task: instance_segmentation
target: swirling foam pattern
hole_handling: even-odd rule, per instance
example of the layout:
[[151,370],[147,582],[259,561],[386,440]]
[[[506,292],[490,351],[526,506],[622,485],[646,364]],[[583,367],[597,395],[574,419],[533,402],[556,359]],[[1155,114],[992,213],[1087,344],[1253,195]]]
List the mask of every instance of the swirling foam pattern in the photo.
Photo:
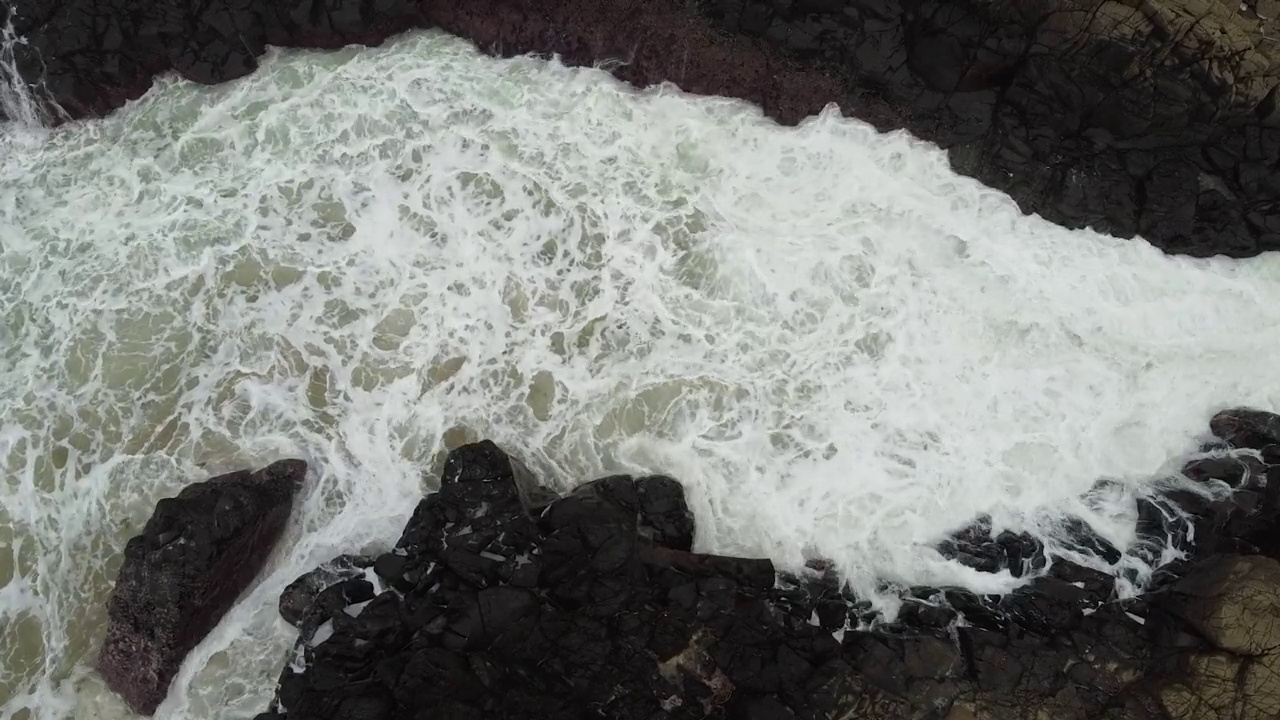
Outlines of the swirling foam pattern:
[[[190,657],[159,717],[246,718],[264,706],[292,636],[275,614],[275,597],[286,582],[329,556],[392,541],[451,444],[485,435],[519,452],[560,488],[618,468],[667,471],[688,483],[702,550],[768,556],[786,567],[828,556],[866,593],[880,580],[1000,589],[1012,581],[945,563],[927,544],[980,513],[1051,538],[1055,512],[1077,513],[1122,547],[1134,539],[1126,503],[1170,458],[1191,450],[1212,409],[1238,402],[1280,408],[1280,258],[1227,262],[1165,257],[1143,243],[1063,230],[1019,213],[1007,198],[951,173],[938,149],[829,115],[783,130],[740,102],[689,98],[668,88],[638,93],[599,73],[528,59],[492,61],[457,39],[426,32],[372,50],[273,54],[253,77],[211,89],[169,79],[111,118],[48,130],[8,127],[0,141],[0,631],[0,719],[124,717],[124,710],[87,671],[104,625],[103,604],[125,540],[139,529],[154,502],[191,477],[294,455],[310,459],[314,474],[271,572]],[[1078,499],[1101,477],[1119,481],[1101,502]]]

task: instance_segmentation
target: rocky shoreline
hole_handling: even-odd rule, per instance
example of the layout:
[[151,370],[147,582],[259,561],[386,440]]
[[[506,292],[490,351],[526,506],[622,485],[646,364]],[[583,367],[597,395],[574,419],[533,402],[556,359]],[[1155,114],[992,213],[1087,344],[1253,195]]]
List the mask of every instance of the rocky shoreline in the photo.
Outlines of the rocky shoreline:
[[1271,0],[1150,0],[1141,3],[1106,0],[620,0],[220,0],[183,6],[127,0],[0,0],[0,22],[8,15],[21,42],[13,47],[22,76],[72,118],[105,113],[144,93],[156,73],[173,70],[199,83],[218,83],[252,72],[266,46],[333,48],[353,43],[375,44],[409,28],[439,27],[496,54],[555,53],[570,65],[610,60],[614,75],[642,87],[669,80],[690,92],[744,98],[785,124],[797,122],[831,104],[882,129],[904,128],[949,150],[953,167],[1011,195],[1023,209],[1068,227],[1089,227],[1128,238],[1138,233],[1168,253],[1245,257],[1280,248],[1280,106],[1280,60]]
[[[1122,552],[1081,525],[1070,536],[1090,565],[1055,555],[1030,536],[997,531],[982,519],[938,544],[939,552],[980,571],[1018,574],[1027,584],[1005,596],[980,596],[960,588],[899,588],[902,610],[888,622],[821,565],[801,575],[781,574],[767,561],[692,553],[695,524],[676,479],[613,477],[584,484],[566,498],[550,495],[524,467],[490,442],[452,452],[438,491],[423,499],[393,550],[377,557],[343,556],[292,584],[281,597],[281,615],[301,630],[298,646],[281,675],[276,701],[259,718],[658,718],[1000,720],[1259,720],[1280,716],[1280,416],[1236,409],[1215,416],[1210,429],[1221,441],[1183,470],[1185,478],[1135,503],[1140,543]],[[156,74],[170,70],[207,84],[251,73],[267,45],[326,48],[377,43],[412,27],[439,27],[496,54],[556,53],[569,65],[613,60],[611,73],[640,87],[670,80],[689,92],[744,98],[785,124],[798,122],[832,104],[883,129],[905,128],[948,149],[955,168],[1009,193],[1022,207],[1063,225],[1145,237],[1165,252],[1243,257],[1280,249],[1280,71],[1265,2],[1047,0],[769,0],[606,0],[218,0],[182,6],[124,0],[0,0],[0,20],[26,41],[13,46],[20,73],[70,119],[109,112],[145,92]],[[98,669],[137,712],[154,712],[186,653],[205,636],[257,574],[278,538],[305,468],[290,460],[261,471],[217,478],[164,505],[126,551]],[[1118,598],[1113,570],[1125,551],[1153,562],[1171,550],[1183,556],[1161,567],[1140,598]]]
[[[276,705],[257,720],[355,718],[647,718],[1031,720],[1035,719],[1260,720],[1280,714],[1280,558],[1280,415],[1230,410],[1212,419],[1213,455],[1189,464],[1183,474],[1219,491],[1214,498],[1184,491],[1138,502],[1140,553],[1176,543],[1185,557],[1162,571],[1142,598],[1117,599],[1113,575],[1044,553],[1029,537],[991,537],[979,524],[943,542],[940,551],[988,571],[1017,567],[1035,579],[1007,596],[981,596],[956,588],[903,588],[903,608],[894,622],[884,622],[823,567],[803,576],[776,573],[769,561],[693,554],[694,521],[677,482],[667,477],[609,477],[582,485],[566,498],[554,498],[523,466],[489,442],[466,446],[451,453],[437,491],[423,499],[393,550],[375,558],[341,558],[292,584],[282,598],[282,611],[302,628],[295,656],[281,676]],[[1121,552],[1082,527],[1078,538],[1101,563],[1117,563]]]
[[[1139,597],[1119,597],[1114,574],[1123,553],[1081,524],[1068,532],[1091,562],[1087,565],[1050,551],[1029,536],[992,532],[982,520],[940,542],[938,552],[988,573],[1008,570],[1029,580],[1007,596],[981,595],[956,587],[898,587],[902,609],[888,620],[841,583],[835,570],[815,562],[802,574],[778,573],[769,561],[693,553],[696,526],[679,482],[666,476],[613,476],[585,483],[563,498],[549,491],[518,461],[489,441],[454,448],[447,460],[438,489],[421,500],[393,549],[376,557],[340,556],[298,579],[280,595],[280,614],[301,631],[271,706],[255,720],[304,720],[658,718],[926,720],[1263,720],[1280,714],[1280,415],[1241,409],[1216,414],[1209,427],[1216,439],[1158,493],[1136,501],[1138,542],[1122,552],[1181,555],[1163,566]],[[258,531],[252,518],[274,517],[292,490],[266,492],[256,514],[244,488],[295,487],[302,464],[287,460],[255,475],[239,473],[192,486],[181,497],[210,499],[225,491],[238,497],[236,532],[222,532],[218,512],[192,512],[181,543],[147,541],[167,524],[154,519],[131,544],[112,603],[113,608],[147,606],[156,617],[187,618],[208,632],[208,614],[188,603],[170,613],[164,604],[210,583],[191,567],[222,568],[221,556],[264,558],[276,536]],[[164,587],[127,582],[142,567],[167,567],[178,556],[184,575],[152,573],[173,583]],[[164,693],[171,671],[140,706],[131,686],[112,685],[145,714]],[[237,594],[250,583],[250,575],[222,577]],[[173,515],[174,502],[163,500],[156,517]],[[119,668],[129,660],[103,650]],[[165,656],[173,670],[182,657]]]

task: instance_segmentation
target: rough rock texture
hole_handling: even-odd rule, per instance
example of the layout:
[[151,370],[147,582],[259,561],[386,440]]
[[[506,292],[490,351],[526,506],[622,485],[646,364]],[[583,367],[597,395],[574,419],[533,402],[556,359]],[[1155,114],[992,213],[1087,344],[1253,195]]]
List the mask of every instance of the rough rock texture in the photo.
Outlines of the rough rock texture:
[[[1280,248],[1280,211],[1276,206],[1280,132],[1275,89],[1280,76],[1279,56],[1267,35],[1276,33],[1276,24],[1242,12],[1235,0],[1167,0],[1143,3],[1102,0],[861,0],[850,2],[717,0],[710,3],[711,18],[739,35],[771,38],[791,56],[815,64],[828,63],[853,73],[854,87],[869,103],[886,102],[901,114],[901,125],[950,149],[953,166],[1009,193],[1027,210],[1069,227],[1091,227],[1125,237],[1140,233],[1165,251],[1243,256]],[[857,115],[859,102],[846,103]]]
[[[584,484],[565,498],[551,500],[528,471],[490,442],[461,447],[449,456],[439,490],[422,500],[394,549],[372,561],[376,577],[346,577],[321,592],[303,627],[295,657],[282,674],[275,704],[257,720],[382,719],[727,718],[749,720],[1263,720],[1280,714],[1280,562],[1274,548],[1220,551],[1230,534],[1243,530],[1280,534],[1280,507],[1271,493],[1243,505],[1232,496],[1280,484],[1280,467],[1259,460],[1258,434],[1226,437],[1195,462],[1198,504],[1184,508],[1176,495],[1157,497],[1139,515],[1154,546],[1170,536],[1187,551],[1141,598],[1117,600],[1113,575],[1051,556],[1032,538],[993,531],[983,520],[941,544],[940,551],[984,570],[1014,569],[1032,580],[1010,595],[981,597],[957,588],[904,588],[898,619],[886,624],[818,564],[802,576],[776,573],[768,561],[690,553],[694,527],[679,484],[670,478],[614,476]],[[1122,554],[1082,525],[1066,529],[1072,543],[1106,567]],[[1236,410],[1215,416],[1214,427],[1271,428],[1276,416]],[[1169,530],[1195,528],[1196,544]]]
[[1182,677],[1161,689],[1160,698],[1170,717],[1176,720],[1261,720],[1280,717],[1280,562],[1263,556],[1231,556],[1212,563],[1201,563],[1172,588],[1164,604],[1180,625],[1175,631],[1197,636],[1207,647],[1176,658],[1176,670]]
[[327,598],[322,598],[324,591],[348,580],[367,577],[366,570],[374,564],[366,557],[355,555],[342,555],[329,561],[297,579],[285,588],[279,599],[279,613],[284,620],[295,627],[301,627],[310,611],[314,608],[318,609],[325,606]]
[[1276,89],[1280,74],[1275,2],[1264,0],[770,0],[216,0],[192,4],[158,0],[0,0],[15,9],[14,28],[30,42],[15,48],[22,73],[74,117],[107,111],[144,92],[155,73],[172,69],[197,82],[220,82],[250,73],[266,45],[335,47],[350,43],[373,44],[407,28],[439,26],[497,54],[558,53],[569,65],[614,59],[614,74],[641,87],[668,80],[691,92],[743,97],[784,123],[794,123],[832,103],[882,128],[905,128],[950,150],[954,167],[1012,195],[1024,209],[1069,227],[1089,227],[1127,237],[1140,233],[1168,253],[1243,256],[1280,248],[1280,108]]
[[255,472],[239,471],[185,487],[177,497],[160,500],[141,534],[129,540],[109,604],[107,636],[96,666],[110,688],[123,696],[133,710],[147,716],[156,710],[186,654],[214,628],[236,599],[258,574],[288,521],[293,498],[304,480],[307,465],[301,460],[282,460]]

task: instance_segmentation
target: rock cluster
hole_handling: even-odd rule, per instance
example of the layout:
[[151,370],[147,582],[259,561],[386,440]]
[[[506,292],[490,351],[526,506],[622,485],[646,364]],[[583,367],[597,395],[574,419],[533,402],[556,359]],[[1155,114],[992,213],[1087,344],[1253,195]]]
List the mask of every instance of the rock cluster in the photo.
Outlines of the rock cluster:
[[1233,0],[1161,0],[1140,3],[1109,0],[775,0],[715,0],[706,4],[708,16],[721,26],[743,36],[765,38],[807,66],[835,66],[847,73],[854,96],[842,105],[884,127],[903,127],[950,150],[953,167],[1009,194],[1025,209],[1069,227],[1088,227],[1126,237],[1140,234],[1169,253],[1246,256],[1280,248],[1280,174],[1280,120],[1276,90],[1280,82],[1280,56],[1274,38],[1280,25]]
[[141,534],[129,540],[108,607],[108,629],[96,666],[110,688],[120,694],[134,711],[147,716],[155,712],[185,657],[217,624],[260,571],[288,522],[293,498],[304,480],[307,467],[302,460],[282,460],[255,472],[238,471],[187,486],[175,497],[160,500]]
[[[1212,420],[1220,441],[1184,471],[1196,487],[1153,499],[1136,509],[1152,546],[1171,541],[1185,548],[1184,559],[1168,567],[1141,598],[1118,599],[1113,575],[1059,558],[1027,536],[996,534],[982,521],[941,543],[939,551],[984,570],[1010,569],[1030,581],[1006,597],[981,596],[956,588],[906,588],[898,619],[884,623],[820,566],[802,575],[778,574],[768,561],[692,553],[695,528],[680,485],[671,478],[616,476],[588,482],[561,499],[544,490],[528,470],[489,441],[457,448],[449,457],[438,490],[421,501],[393,550],[374,558],[342,557],[291,584],[281,609],[302,630],[294,656],[281,675],[276,701],[257,720],[380,720],[385,718],[636,719],[682,718],[926,720],[1263,720],[1280,714],[1280,526],[1280,416],[1232,409]],[[1072,541],[1105,567],[1121,553],[1082,526],[1067,531]]]
[[691,92],[744,98],[782,122],[795,123],[831,103],[882,128],[905,128],[948,149],[955,169],[1009,193],[1025,209],[1072,228],[1085,226],[1127,237],[1139,234],[1167,252],[1242,257],[1280,248],[1280,60],[1271,0],[1152,0],[1148,2],[1105,0],[585,0],[214,0],[194,4],[136,0],[0,0],[0,17],[12,8],[14,30],[28,42],[14,46],[21,74],[73,117],[107,111],[143,93],[156,73],[172,69],[197,82],[216,83],[251,73],[266,45],[330,48],[352,43],[373,44],[412,27],[440,27],[497,54],[555,53],[571,65],[615,59],[614,74],[641,87],[668,80]]

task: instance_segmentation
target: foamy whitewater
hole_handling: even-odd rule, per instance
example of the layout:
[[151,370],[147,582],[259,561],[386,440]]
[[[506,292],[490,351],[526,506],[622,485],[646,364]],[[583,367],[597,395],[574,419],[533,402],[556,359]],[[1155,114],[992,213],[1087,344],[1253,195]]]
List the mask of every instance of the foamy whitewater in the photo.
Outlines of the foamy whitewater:
[[[276,616],[277,593],[297,575],[337,553],[388,546],[440,469],[445,448],[485,436],[522,455],[558,489],[615,470],[668,472],[687,483],[703,551],[769,556],[786,568],[827,556],[866,594],[881,581],[1008,589],[1013,581],[946,563],[927,545],[985,512],[1001,526],[1047,534],[1064,513],[1079,515],[1123,548],[1133,543],[1132,498],[1195,446],[1212,411],[1233,404],[1280,408],[1275,328],[1280,327],[1280,257],[1235,262],[1166,257],[1144,243],[1069,231],[1020,214],[1008,198],[949,172],[944,154],[901,133],[886,135],[831,114],[785,130],[739,102],[629,89],[602,73],[528,59],[493,61],[458,39],[426,32],[371,50],[272,54],[253,77],[213,89],[165,78],[147,97],[106,119],[46,130],[8,126],[0,143],[0,719],[126,718],[127,712],[88,669],[105,628],[104,605],[125,541],[140,530],[155,502],[194,478],[294,455],[310,461],[313,475],[269,572],[191,656],[157,718],[246,718],[265,707],[294,633]],[[1116,480],[1108,492],[1079,498],[1103,478]],[[1127,558],[1133,578],[1151,570]]]

